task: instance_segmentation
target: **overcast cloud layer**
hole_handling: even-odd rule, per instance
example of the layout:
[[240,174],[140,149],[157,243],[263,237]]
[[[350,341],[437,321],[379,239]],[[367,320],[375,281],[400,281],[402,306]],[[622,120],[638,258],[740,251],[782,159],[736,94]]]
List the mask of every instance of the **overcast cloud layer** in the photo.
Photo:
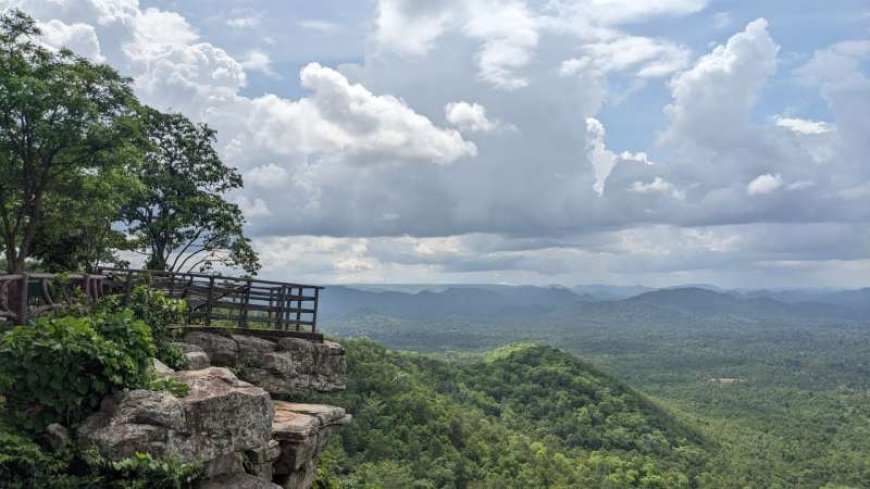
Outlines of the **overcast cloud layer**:
[[232,196],[245,210],[268,277],[321,282],[392,282],[639,283],[654,285],[705,282],[729,286],[867,286],[870,269],[870,12],[862,2],[837,1],[821,6],[799,2],[721,2],[702,0],[458,0],[350,2],[217,1],[193,2],[118,0],[0,0],[0,7],[21,7],[40,21],[46,45],[68,47],[132,76],[140,99],[159,108],[177,110],[217,128],[221,155],[245,174],[246,190]]

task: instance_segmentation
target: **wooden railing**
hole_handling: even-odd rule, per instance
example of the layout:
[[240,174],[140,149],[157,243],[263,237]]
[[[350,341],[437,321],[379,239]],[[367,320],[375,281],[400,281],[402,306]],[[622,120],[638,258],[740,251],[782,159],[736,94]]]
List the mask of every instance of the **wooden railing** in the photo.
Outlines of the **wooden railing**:
[[105,277],[103,284],[105,292],[120,294],[128,292],[137,284],[143,284],[163,291],[171,297],[187,301],[186,324],[192,326],[218,326],[292,332],[320,337],[316,331],[318,299],[323,287],[318,286],[245,278],[226,277],[206,274],[103,268],[98,271]]
[[24,324],[32,317],[58,307],[71,298],[78,300],[93,301],[102,297],[104,290],[103,282],[105,277],[98,275],[71,274],[67,275],[24,273],[0,276],[0,320],[4,320],[13,324]]
[[316,330],[319,295],[323,287],[246,278],[237,278],[203,274],[124,269],[102,268],[97,275],[73,274],[69,275],[31,274],[0,275],[0,323],[23,324],[33,317],[58,307],[70,299],[92,302],[108,294],[127,296],[138,285],[145,285],[162,291],[171,297],[185,300],[187,304],[183,327],[217,327],[261,330],[264,334],[279,333],[319,340],[323,338]]

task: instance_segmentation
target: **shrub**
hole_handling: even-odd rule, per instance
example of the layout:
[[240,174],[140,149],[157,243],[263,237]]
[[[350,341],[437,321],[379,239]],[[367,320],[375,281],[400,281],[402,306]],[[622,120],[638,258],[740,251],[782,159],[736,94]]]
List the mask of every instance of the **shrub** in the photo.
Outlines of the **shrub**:
[[187,367],[187,362],[180,349],[172,344],[175,339],[175,333],[170,326],[174,324],[182,324],[186,306],[185,301],[171,298],[161,291],[144,286],[136,286],[122,303],[122,296],[110,296],[97,305],[93,310],[117,312],[128,309],[133,313],[135,318],[143,321],[150,327],[155,349],[155,356],[162,362],[174,369],[183,369]]
[[134,319],[131,312],[97,313],[85,318],[71,316],[43,318],[28,325],[14,328],[0,339],[0,393],[6,398],[4,412],[13,425],[32,433],[40,432],[50,423],[59,422],[67,426],[77,423],[96,410],[104,396],[117,391],[145,386],[154,349],[149,328],[141,321]]
[[42,452],[38,445],[26,438],[0,430],[0,481],[6,481],[13,482],[17,480],[29,480],[37,478],[50,476],[63,468],[65,464],[61,458],[51,457]]
[[202,464],[194,463],[182,463],[172,458],[158,459],[148,454],[137,453],[133,456],[119,461],[108,461],[94,454],[86,454],[86,462],[92,471],[91,479],[100,482],[99,487],[111,489],[184,489],[198,487],[198,483],[204,473]]
[[203,474],[203,465],[198,463],[181,463],[172,458],[158,459],[147,454],[137,453],[132,457],[117,461],[110,461],[101,457],[95,452],[74,453],[69,451],[58,455],[50,455],[44,452],[38,444],[26,438],[0,430],[0,488],[9,489],[184,489],[196,487]]

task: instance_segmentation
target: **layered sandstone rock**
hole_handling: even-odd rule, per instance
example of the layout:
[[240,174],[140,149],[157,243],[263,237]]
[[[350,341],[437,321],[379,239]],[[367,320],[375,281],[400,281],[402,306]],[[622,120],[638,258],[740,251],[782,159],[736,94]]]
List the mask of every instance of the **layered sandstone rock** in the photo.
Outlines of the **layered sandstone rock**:
[[315,477],[318,458],[332,432],[351,419],[344,409],[331,406],[272,401],[269,391],[284,396],[311,390],[336,390],[344,387],[346,364],[344,349],[335,343],[284,338],[276,341],[247,336],[191,332],[185,338],[185,343],[178,343],[185,355],[203,356],[208,366],[210,356],[219,362],[232,364],[242,377],[257,382],[259,387],[238,378],[229,368],[212,367],[175,372],[156,362],[154,370],[189,386],[189,393],[180,399],[168,392],[136,390],[105,398],[99,412],[88,418],[78,430],[77,442],[84,447],[96,447],[105,458],[119,460],[139,452],[158,457],[170,457],[183,462],[202,462],[206,471],[202,489],[309,489]]
[[196,331],[185,335],[184,344],[199,347],[208,356],[212,365],[232,367],[238,372],[239,377],[281,398],[286,398],[312,391],[327,392],[345,389],[346,378],[346,352],[339,344],[327,341],[317,342],[299,338],[281,338],[276,341],[247,335],[225,335],[216,333]]
[[269,441],[271,433],[272,403],[267,392],[235,377],[228,369],[214,367],[202,370],[178,372],[170,376],[190,386],[190,393],[183,398],[178,398],[167,392],[136,390],[105,399],[100,411],[87,419],[78,432],[80,444],[97,447],[103,456],[115,460],[131,456],[139,451],[157,456],[172,456],[183,462],[198,461],[210,461],[231,453],[260,448]]
[[351,421],[343,408],[332,406],[303,404],[275,401],[274,406],[273,438],[280,443],[281,453],[274,465],[274,481],[286,489],[306,489],[310,487],[316,475],[316,467],[320,454],[336,427]]

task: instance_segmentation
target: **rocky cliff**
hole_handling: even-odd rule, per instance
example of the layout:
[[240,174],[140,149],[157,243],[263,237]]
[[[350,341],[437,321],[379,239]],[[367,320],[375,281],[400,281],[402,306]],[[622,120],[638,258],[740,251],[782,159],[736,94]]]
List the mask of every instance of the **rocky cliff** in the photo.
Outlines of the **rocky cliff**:
[[201,487],[210,489],[229,488],[247,489],[262,488],[306,489],[312,485],[320,452],[333,431],[350,420],[344,409],[332,406],[300,404],[272,399],[273,395],[286,401],[305,391],[330,391],[344,388],[346,372],[345,350],[337,343],[291,338],[267,339],[246,335],[226,335],[193,331],[186,335],[182,345],[192,370],[174,372],[159,364],[155,370],[189,386],[189,394],[180,398],[168,392],[134,390],[105,399],[99,412],[88,418],[78,431],[78,442],[85,447],[95,447],[107,458],[117,460],[139,452],[160,456],[172,456],[183,462],[199,461],[205,463],[206,479]]

